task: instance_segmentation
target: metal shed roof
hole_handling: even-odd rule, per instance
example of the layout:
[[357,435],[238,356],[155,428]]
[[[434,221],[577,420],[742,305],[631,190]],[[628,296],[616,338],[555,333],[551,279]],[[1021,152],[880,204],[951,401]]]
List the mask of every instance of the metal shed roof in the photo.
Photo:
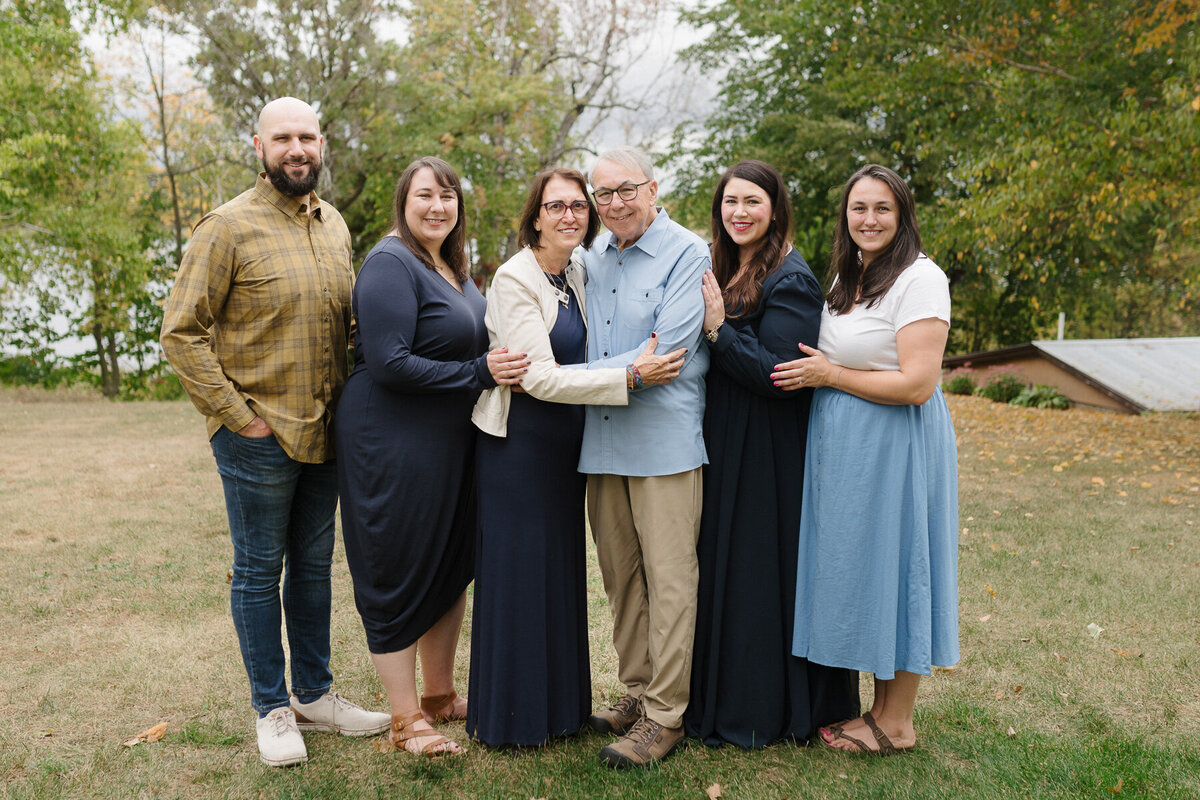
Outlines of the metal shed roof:
[[1200,337],[1068,340],[1034,341],[1032,345],[1040,351],[1146,408],[1156,410],[1200,410]]

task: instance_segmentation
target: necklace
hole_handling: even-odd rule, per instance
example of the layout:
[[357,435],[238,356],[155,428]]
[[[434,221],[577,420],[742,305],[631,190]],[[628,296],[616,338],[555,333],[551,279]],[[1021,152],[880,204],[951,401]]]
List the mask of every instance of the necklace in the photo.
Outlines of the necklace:
[[571,295],[568,289],[568,284],[565,272],[565,267],[562,274],[553,273],[544,266],[536,250],[532,250],[535,260],[551,284],[556,298],[564,308],[569,307]]

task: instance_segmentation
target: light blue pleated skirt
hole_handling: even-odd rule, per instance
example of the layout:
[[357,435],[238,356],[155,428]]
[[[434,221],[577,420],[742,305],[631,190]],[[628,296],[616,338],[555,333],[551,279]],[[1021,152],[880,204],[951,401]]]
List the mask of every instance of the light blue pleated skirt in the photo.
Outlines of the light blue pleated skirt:
[[949,666],[958,662],[957,554],[958,522],[956,440],[948,408],[940,388],[922,406],[889,406],[870,402],[835,389],[816,389],[809,422],[800,535],[793,653],[817,663],[869,672],[886,681],[898,670],[929,675],[932,665]]

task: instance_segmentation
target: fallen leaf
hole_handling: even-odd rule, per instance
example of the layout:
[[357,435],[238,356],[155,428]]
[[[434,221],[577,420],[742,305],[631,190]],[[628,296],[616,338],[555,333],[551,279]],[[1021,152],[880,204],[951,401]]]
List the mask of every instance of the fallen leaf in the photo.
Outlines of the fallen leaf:
[[1015,729],[1010,725],[1007,730],[1007,734],[1009,738],[1016,738],[1016,733]]
[[1137,552],[1141,549],[1140,548],[1139,546],[1133,546],[1129,548],[1131,552]]
[[721,791],[721,786],[717,783],[712,783],[705,791],[706,796],[711,800],[716,800],[722,796]]
[[390,738],[385,736],[375,740],[374,744],[376,749],[380,753],[390,753],[395,752],[397,748]]
[[988,593],[992,596],[994,597],[996,596],[996,592],[990,586],[990,585],[985,584],[985,588]]
[[1110,648],[1112,652],[1116,653],[1124,658],[1128,658],[1130,654],[1126,650],[1114,648]]
[[1114,794],[1118,794],[1121,793],[1123,785],[1123,778],[1119,777],[1116,785],[1109,788],[1109,791]]
[[136,746],[142,743],[141,739],[137,737],[134,737],[123,742],[123,745],[128,748]]
[[1019,693],[1022,691],[1023,687],[1022,685],[1018,685],[1014,686],[1012,691],[1015,693]]
[[1107,484],[1104,479],[1100,477],[1092,477],[1091,480],[1092,484],[1103,487]]
[[1056,652],[1051,654],[1058,660],[1064,662],[1068,662],[1069,658],[1061,655]]
[[1098,639],[1101,634],[1105,629],[1093,622],[1086,625],[1086,631],[1091,635],[1093,639]]
[[226,578],[226,582],[230,584],[232,583],[232,570],[228,570],[227,573]]
[[984,616],[979,617],[979,621],[982,622],[986,622],[990,620],[992,615],[988,614],[982,615]]
[[838,773],[838,777],[841,779],[848,779],[849,776],[845,773]]
[[161,740],[167,730],[168,725],[167,722],[162,722],[139,733],[137,738],[146,742],[155,742]]
[[998,700],[1002,700],[1004,696],[1004,692],[1002,691],[997,691],[995,695],[995,699]]

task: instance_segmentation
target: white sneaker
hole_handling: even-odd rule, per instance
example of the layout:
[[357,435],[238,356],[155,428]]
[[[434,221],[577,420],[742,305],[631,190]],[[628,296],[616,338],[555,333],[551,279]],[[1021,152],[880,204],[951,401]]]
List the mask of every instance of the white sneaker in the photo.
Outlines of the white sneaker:
[[260,753],[260,761],[267,766],[287,766],[307,761],[307,753],[303,738],[297,726],[296,718],[290,707],[279,707],[256,721],[258,746]]
[[309,703],[301,703],[292,695],[290,703],[299,729],[305,731],[317,731],[336,732],[348,736],[368,736],[382,733],[391,726],[391,716],[385,713],[368,711],[347,700],[334,690]]

